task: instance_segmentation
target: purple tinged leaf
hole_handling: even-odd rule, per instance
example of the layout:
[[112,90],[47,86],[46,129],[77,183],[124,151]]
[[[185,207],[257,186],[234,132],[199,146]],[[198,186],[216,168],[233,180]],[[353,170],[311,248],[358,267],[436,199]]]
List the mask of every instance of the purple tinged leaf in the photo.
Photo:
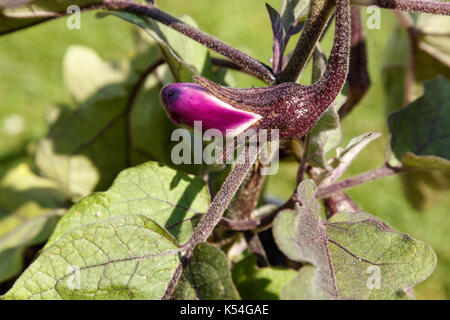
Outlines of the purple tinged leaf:
[[408,299],[407,292],[411,287],[427,278],[433,271],[436,264],[436,255],[429,246],[407,235],[396,231],[382,221],[367,213],[361,212],[339,212],[326,221],[322,221],[320,204],[315,198],[316,187],[312,180],[303,180],[299,186],[298,193],[301,205],[297,204],[295,211],[287,210],[281,211],[274,220],[272,232],[277,245],[286,256],[293,260],[311,264],[301,268],[296,278],[286,285],[281,292],[280,299]]
[[289,1],[284,1],[281,8],[280,13],[282,17],[284,28],[287,34],[291,35],[295,34],[301,30],[301,28],[298,29],[298,24],[300,20],[306,13],[308,8],[309,2],[308,0],[287,0]]
[[242,132],[262,118],[257,114],[237,109],[213,96],[204,88],[198,84],[186,83],[176,83],[170,84],[164,87],[161,92],[161,98],[165,110],[170,119],[179,125],[191,129],[194,127],[195,121],[201,121],[202,130],[214,129],[218,129],[223,135],[234,136]]
[[298,33],[303,29],[304,25],[305,24],[296,23],[296,24],[290,27],[286,32],[286,37],[289,37],[294,35]]
[[282,19],[278,12],[268,4],[266,2],[266,7],[268,11],[270,18],[272,27],[273,35],[273,59],[272,57],[273,72],[276,74],[281,71],[281,61],[285,47],[284,44],[283,34],[284,36],[283,28],[283,24]]

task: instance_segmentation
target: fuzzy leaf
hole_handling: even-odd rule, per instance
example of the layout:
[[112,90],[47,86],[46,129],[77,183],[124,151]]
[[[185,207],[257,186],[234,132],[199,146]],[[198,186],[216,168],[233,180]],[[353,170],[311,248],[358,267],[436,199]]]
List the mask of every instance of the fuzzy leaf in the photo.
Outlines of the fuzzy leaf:
[[450,169],[450,125],[449,121],[450,117],[450,82],[442,77],[440,77],[425,83],[425,91],[424,95],[410,104],[405,108],[393,113],[389,117],[389,128],[392,135],[391,142],[391,147],[396,157],[402,161],[404,165],[414,167],[441,169]]
[[149,162],[139,166],[128,169],[121,173],[107,192],[92,194],[73,206],[60,221],[40,256],[21,276],[4,298],[13,299],[161,299],[180,261],[177,250],[182,242],[187,241],[201,216],[199,212],[205,212],[209,205],[209,194],[203,180],[166,167],[154,162]]
[[313,265],[301,269],[296,278],[286,286],[280,298],[301,299],[404,299],[408,297],[407,291],[413,286],[427,278],[432,272],[436,264],[436,257],[431,248],[405,234],[393,230],[385,223],[366,213],[337,213],[327,221],[322,221],[320,214],[320,205],[314,196],[316,188],[312,180],[304,180],[299,186],[299,196],[303,206],[297,206],[296,212],[288,210],[282,212],[275,218],[273,231],[276,242],[281,250],[291,259]]
[[283,36],[284,34],[282,18],[278,12],[268,4],[266,2],[266,7],[268,11],[271,22],[273,37],[273,54],[272,61],[273,69],[275,73],[279,72],[281,67],[280,62],[281,64],[281,58],[284,51],[284,47]]
[[[341,105],[334,102],[321,116],[313,128],[308,134],[307,139],[307,152],[308,162],[313,165],[323,168],[327,168],[327,161],[326,156],[327,152],[337,147],[341,140],[342,135],[338,110]],[[313,55],[312,83],[316,81],[324,74],[326,67],[326,57],[319,45],[316,45]]]
[[243,299],[248,300],[276,300],[280,299],[280,295],[282,288],[296,276],[297,272],[291,269],[276,267],[269,267],[259,268],[256,264],[256,256],[251,255],[236,263],[232,270],[233,279]]
[[221,250],[207,243],[201,243],[194,248],[194,253],[188,265],[185,269],[174,294],[174,299],[189,300],[234,300],[239,299],[239,295],[236,290],[232,281],[228,260]]
[[160,299],[164,293],[179,262],[177,254],[178,244],[171,235],[152,220],[144,216],[136,215],[119,216],[97,222],[86,224],[73,228],[45,249],[40,255],[21,276],[2,299]]
[[45,242],[51,234],[64,210],[59,208],[63,207],[66,197],[58,188],[56,184],[49,180],[36,176],[27,165],[21,164],[7,172],[0,182],[0,283],[16,275],[22,269],[23,261],[23,252],[27,247]]
[[60,221],[46,247],[72,228],[116,216],[123,215],[133,215],[138,214],[146,216],[165,228],[181,243],[187,241],[200,218],[199,214],[207,211],[209,204],[209,194],[203,180],[179,171],[174,170],[155,162],[148,162],[139,166],[124,170],[118,175],[113,184],[106,192],[92,194],[74,205]]

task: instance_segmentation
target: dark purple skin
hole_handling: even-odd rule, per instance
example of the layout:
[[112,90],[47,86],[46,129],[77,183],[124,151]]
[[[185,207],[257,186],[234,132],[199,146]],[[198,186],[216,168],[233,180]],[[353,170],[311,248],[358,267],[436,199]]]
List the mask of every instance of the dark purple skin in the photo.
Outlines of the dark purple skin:
[[[216,97],[237,109],[261,115],[261,119],[250,127],[254,129],[278,129],[280,138],[289,139],[303,137],[314,125],[335,99],[343,87],[348,71],[350,48],[350,7],[349,0],[336,0],[336,17],[335,40],[330,55],[328,65],[322,78],[310,86],[306,86],[290,82],[268,87],[240,89],[220,86],[203,77],[196,77],[196,81]],[[204,120],[199,113],[197,120]],[[193,84],[180,84],[180,86],[188,86]]]

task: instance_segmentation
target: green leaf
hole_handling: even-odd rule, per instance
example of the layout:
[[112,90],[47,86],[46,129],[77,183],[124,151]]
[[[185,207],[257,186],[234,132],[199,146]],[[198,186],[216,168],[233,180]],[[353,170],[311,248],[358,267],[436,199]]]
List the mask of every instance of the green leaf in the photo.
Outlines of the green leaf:
[[11,1],[9,1],[5,4],[0,3],[0,35],[22,29],[53,18],[59,16],[60,13],[66,13],[67,8],[72,5],[76,5],[81,8],[100,3],[103,1],[97,0],[61,0],[57,1],[51,0],[29,0],[27,1],[18,1],[18,3]]
[[[308,134],[306,141],[307,155],[307,159],[310,164],[314,166],[318,166],[324,169],[328,167],[326,156],[327,152],[337,147],[341,141],[342,135],[338,110],[343,105],[338,101],[332,103],[328,109],[323,113],[313,128]],[[312,82],[317,81],[324,74],[326,67],[326,57],[319,45],[316,45],[313,54]]]
[[450,117],[450,85],[449,81],[442,77],[440,77],[425,83],[425,91],[424,95],[410,104],[405,108],[391,114],[388,119],[389,127],[392,136],[391,141],[391,147],[396,157],[401,160],[405,166],[424,168],[445,169],[450,169],[450,150],[448,147],[450,143],[450,125],[449,121]]
[[60,221],[46,246],[51,244],[72,228],[121,215],[143,215],[151,219],[168,230],[181,244],[187,241],[201,217],[201,213],[205,213],[209,205],[209,194],[203,180],[154,162],[148,162],[139,166],[127,169],[120,173],[108,191],[90,195],[74,205]]
[[[180,261],[178,247],[189,239],[197,223],[209,205],[209,194],[203,180],[169,168],[154,162],[149,162],[142,165],[125,170],[120,174],[107,192],[92,194],[73,206],[60,221],[41,254],[29,268],[24,272],[4,298],[12,299],[161,299]],[[215,251],[207,250],[199,252],[201,260],[215,255],[218,270],[222,270],[223,262]]]
[[342,136],[337,106],[334,102],[321,116],[313,128],[308,134],[307,143],[307,153],[308,161],[311,165],[323,168],[327,168],[327,161],[326,156],[327,152],[335,148],[340,143]]
[[161,299],[179,263],[177,253],[178,245],[171,235],[152,220],[144,216],[137,215],[119,216],[98,222],[82,225],[67,232],[59,239],[44,250],[41,254],[21,276],[3,298],[8,299]]
[[297,273],[295,270],[278,267],[269,267],[259,268],[256,263],[257,261],[256,256],[251,255],[236,263],[232,270],[233,280],[241,296],[245,300],[275,300],[280,299],[280,295],[282,288],[294,278]]
[[21,164],[7,172],[0,182],[0,283],[18,274],[22,268],[23,264],[23,255],[24,251],[27,247],[45,242],[51,234],[64,210],[59,208],[63,207],[64,202],[67,197],[58,189],[56,184],[49,180],[36,176],[27,165]]
[[[202,74],[210,64],[207,48],[195,41],[183,35],[169,27],[155,21],[142,17],[138,15],[126,12],[107,12],[98,14],[102,17],[109,15],[113,15],[135,24],[140,27],[145,31],[158,43],[174,77],[176,82],[193,82],[193,76]],[[186,16],[181,19],[186,23],[192,26],[197,27],[195,22],[190,16]]]
[[[386,94],[386,110],[390,113],[396,111],[405,106],[405,89],[407,68],[411,59],[411,52],[415,52],[414,63],[414,78],[415,82],[412,87],[411,98],[419,98],[423,93],[423,82],[433,78],[440,74],[450,80],[450,38],[445,36],[450,30],[447,17],[424,15],[417,15],[415,28],[421,32],[417,34],[418,43],[416,50],[410,51],[410,42],[407,30],[401,26],[395,29],[392,35],[387,49],[385,53],[385,61],[383,69],[383,83]],[[405,195],[414,208],[421,210],[429,203],[434,202],[434,195],[438,192],[444,193],[447,187],[439,181],[443,178],[441,174],[436,174],[430,171],[404,173],[400,177]],[[424,166],[428,168],[438,168],[442,166],[442,159],[432,156],[417,156],[411,153],[406,153],[403,158],[403,163],[409,167]]]
[[127,73],[112,63],[103,61],[95,51],[89,48],[82,46],[75,45],[68,48],[64,57],[63,64],[63,71],[65,84],[76,103],[82,103],[101,89],[105,87],[106,90],[100,91],[104,97],[110,97],[115,95],[115,91],[118,87],[112,84],[119,84],[126,81]]
[[228,261],[223,252],[212,245],[207,243],[203,243],[196,246],[192,257],[189,263],[186,267],[174,293],[174,299],[181,300],[234,300],[239,299],[239,295],[236,290],[232,281],[230,269]]
[[340,148],[340,147],[336,149],[337,157],[333,160],[331,164],[334,169],[330,175],[325,178],[324,184],[329,184],[335,182],[347,169],[357,156],[368,144],[381,135],[380,133],[373,132],[369,132],[356,137],[350,140],[349,144],[344,148]]
[[284,288],[281,297],[283,299],[402,299],[408,298],[407,290],[428,277],[432,272],[436,264],[436,257],[431,248],[405,234],[393,230],[385,223],[366,213],[337,213],[327,221],[322,221],[320,214],[320,205],[314,196],[316,188],[312,180],[303,180],[298,190],[302,206],[297,206],[296,212],[288,210],[280,212],[274,222],[273,232],[277,246],[291,259],[312,265],[301,269],[296,278]]

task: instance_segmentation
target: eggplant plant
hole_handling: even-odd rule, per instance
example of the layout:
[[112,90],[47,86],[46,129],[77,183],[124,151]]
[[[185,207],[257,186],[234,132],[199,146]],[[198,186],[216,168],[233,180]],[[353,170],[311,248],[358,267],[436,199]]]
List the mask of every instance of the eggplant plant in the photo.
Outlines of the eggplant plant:
[[[25,0],[0,2],[0,36],[58,18],[66,19],[69,28],[88,11],[96,11],[97,18],[120,19],[134,25],[135,53],[119,62],[105,62],[89,48],[73,45],[64,56],[65,81],[75,106],[58,108],[47,136],[34,143],[32,166],[20,164],[0,178],[0,278],[2,299],[193,299],[205,300],[262,299],[414,299],[414,286],[428,278],[436,267],[437,256],[429,245],[393,228],[373,214],[365,212],[349,195],[346,190],[389,176],[420,173],[447,177],[450,166],[450,99],[449,2],[416,0],[283,0],[279,11],[266,3],[272,33],[258,36],[274,38],[271,62],[262,62],[199,29],[189,16],[177,18],[160,9],[155,1],[129,0]],[[399,62],[385,67],[383,80],[392,105],[387,121],[390,137],[385,160],[379,167],[341,180],[352,162],[367,145],[381,135],[377,132],[363,132],[341,148],[341,121],[357,107],[371,86],[362,7],[393,9],[405,36],[404,49],[390,52]],[[267,176],[273,174],[280,162],[296,162],[296,183],[286,201],[270,198],[265,192]],[[30,198],[22,197],[9,206],[9,190],[17,184],[21,190],[40,189],[38,206],[24,206]],[[259,87],[236,88],[231,70],[249,75]],[[328,56],[321,47],[322,37],[329,34],[334,38]],[[312,70],[310,84],[298,81],[309,64]],[[24,261],[24,254],[32,249],[32,261]],[[422,176],[417,176],[406,183],[419,184]]]

